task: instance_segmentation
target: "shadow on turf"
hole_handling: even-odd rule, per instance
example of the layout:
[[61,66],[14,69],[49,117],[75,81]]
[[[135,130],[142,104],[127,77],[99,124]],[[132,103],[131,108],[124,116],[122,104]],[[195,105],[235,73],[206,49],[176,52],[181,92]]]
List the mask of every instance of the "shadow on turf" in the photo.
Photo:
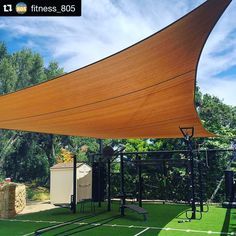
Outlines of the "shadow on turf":
[[223,232],[228,232],[229,230],[230,221],[231,209],[227,209],[226,212],[225,216],[224,223],[221,230],[222,234],[220,235],[224,235]]
[[43,235],[41,234],[46,233],[53,230],[63,227],[77,223],[84,220],[92,218],[104,213],[105,212],[99,212],[101,213],[87,215],[76,218],[72,220],[68,221],[58,224],[53,225],[48,227],[44,227],[36,230],[35,233],[35,235]]
[[[185,216],[184,211],[190,208],[188,205],[184,205],[154,204],[145,204],[145,208],[148,212],[148,220],[146,221],[141,220],[140,215],[135,214],[131,211],[126,211],[126,216],[122,217],[125,221],[122,220],[118,223],[123,224],[133,224],[138,222],[139,225],[146,225],[144,226],[152,225],[157,226],[163,229],[168,223],[174,219],[181,219]],[[113,212],[116,211],[116,213],[112,216],[110,215],[102,216],[106,218],[100,219],[95,221],[96,216],[104,214],[107,214],[106,208],[105,204],[100,211],[95,214],[91,214],[81,215],[75,219],[59,224],[48,227],[42,229],[47,229],[52,228],[50,231],[49,229],[50,235],[72,235],[82,231],[87,231],[92,229],[103,225],[107,223],[120,218],[120,215],[116,215],[119,211],[119,205],[115,204],[114,203]],[[50,217],[51,219],[63,214],[67,215],[59,209],[55,210],[51,211]],[[95,222],[87,224],[76,225],[76,224],[88,219]],[[69,228],[66,231],[66,225]],[[37,235],[45,234],[43,233]],[[158,235],[159,233],[155,234]]]
[[179,220],[188,220],[188,218],[186,216],[186,211],[191,209],[189,207],[187,204],[186,206],[184,206],[182,210],[179,214],[174,217],[175,218]]
[[232,209],[228,208],[226,211],[224,222],[221,232],[223,233],[220,235],[226,235],[222,232],[236,232],[236,224],[232,222],[236,222],[236,212],[234,212],[234,209]]
[[95,228],[100,227],[105,224],[110,223],[112,221],[121,217],[122,216],[119,215],[115,216],[102,219],[100,219],[96,221],[90,223],[77,226],[71,229],[65,230],[62,232],[53,235],[55,236],[59,236],[63,235],[64,236],[68,236],[73,235],[77,233],[86,231],[91,230]]

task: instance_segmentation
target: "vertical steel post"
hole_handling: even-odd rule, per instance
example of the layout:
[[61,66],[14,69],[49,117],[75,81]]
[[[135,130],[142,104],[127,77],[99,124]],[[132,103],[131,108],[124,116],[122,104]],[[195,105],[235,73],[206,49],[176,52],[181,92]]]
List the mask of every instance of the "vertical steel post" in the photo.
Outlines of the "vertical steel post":
[[102,186],[101,181],[102,183],[101,178],[101,159],[103,152],[103,140],[101,139],[99,139],[99,151],[100,157],[99,157],[98,174],[99,181],[97,182],[99,182],[98,195],[98,207],[101,207],[101,188]]
[[107,162],[107,202],[108,200],[107,205],[107,210],[110,211],[111,211],[111,191],[110,187],[111,183],[110,168],[110,158],[111,158],[109,155]]
[[142,207],[142,172],[141,159],[139,155],[136,155],[136,157],[138,168],[138,196],[139,206]]
[[124,166],[123,153],[120,153],[120,175],[121,179],[119,180],[121,180],[120,184],[121,188],[121,216],[124,216],[124,212],[125,198],[124,182]]
[[194,158],[192,150],[191,142],[189,139],[188,144],[189,151],[190,163],[190,168],[191,184],[191,194],[192,192],[191,200],[192,216],[191,218],[194,219],[196,219],[196,207],[195,190],[195,183],[194,179],[195,181],[194,165]]
[[167,161],[163,160],[163,178],[164,176],[163,180],[164,192],[164,199],[163,204],[165,204],[167,199],[167,193],[166,189],[167,183],[167,169],[166,162]]
[[103,152],[103,140],[101,139],[99,139],[99,152],[101,156]]
[[234,180],[233,182],[234,176],[234,172],[230,170],[223,171],[225,172],[225,187],[226,201],[231,202],[235,201],[234,200]]
[[98,190],[98,207],[101,207],[101,186],[102,188],[101,181],[101,156],[99,156],[98,169],[98,185],[99,183]]
[[77,199],[77,159],[75,154],[73,157],[73,194],[72,209],[73,213],[76,213]]
[[[195,181],[194,164],[194,157],[192,145],[191,139],[194,135],[194,127],[187,127],[183,128],[179,128],[182,133],[186,143],[188,150],[188,159],[190,163],[190,174],[189,172],[191,179],[190,187],[191,189],[191,204],[192,214],[191,219],[196,219],[196,206],[195,189]],[[191,132],[189,135],[189,131]]]
[[200,190],[199,194],[200,200],[199,199],[200,203],[200,211],[202,212],[204,211],[203,206],[203,189],[202,174],[202,165],[200,155],[199,151],[197,156],[198,158],[198,169],[199,179],[198,177],[199,183],[199,192]]

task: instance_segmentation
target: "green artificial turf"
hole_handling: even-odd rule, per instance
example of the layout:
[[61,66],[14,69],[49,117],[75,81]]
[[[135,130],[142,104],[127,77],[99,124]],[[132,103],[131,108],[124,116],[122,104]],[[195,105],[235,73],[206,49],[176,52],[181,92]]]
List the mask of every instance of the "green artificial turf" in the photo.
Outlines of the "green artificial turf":
[[[67,209],[60,208],[37,213],[18,216],[11,220],[0,220],[0,236],[30,235],[34,235],[34,231],[37,229],[60,224],[64,222],[68,222],[68,224],[43,234],[41,235],[92,235],[110,235],[114,236],[135,235],[137,234],[145,236],[153,235],[168,236],[210,235],[210,232],[220,232],[213,235],[224,235],[224,233],[233,234],[235,231],[236,236],[236,209],[229,210],[215,206],[211,206],[208,213],[203,213],[203,216],[201,220],[193,220],[190,222],[186,221],[185,215],[185,211],[189,207],[185,205],[169,204],[152,204],[148,203],[144,204],[144,208],[148,211],[148,217],[147,221],[144,221],[142,215],[140,215],[127,209],[125,211],[125,217],[120,217],[119,212],[119,207],[118,203],[113,203],[111,212],[106,212],[106,205],[104,202],[101,208],[96,207],[96,212],[94,214],[90,212],[90,204],[86,205],[84,214],[79,212],[79,205],[78,208],[78,213],[73,214]],[[144,233],[139,234],[142,230]]]

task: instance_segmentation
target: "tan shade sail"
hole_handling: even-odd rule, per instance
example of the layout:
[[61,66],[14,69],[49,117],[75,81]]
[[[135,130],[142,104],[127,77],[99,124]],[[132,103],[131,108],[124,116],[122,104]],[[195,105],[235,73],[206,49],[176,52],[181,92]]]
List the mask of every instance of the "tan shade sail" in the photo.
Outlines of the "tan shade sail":
[[50,81],[0,97],[0,128],[21,130],[37,132],[104,138],[170,138],[183,137],[178,127],[195,127],[195,137],[205,137],[214,135],[204,129],[196,112],[194,102],[194,94],[197,65],[204,44],[210,32],[231,0],[210,0],[168,27],[146,39],[110,57]]

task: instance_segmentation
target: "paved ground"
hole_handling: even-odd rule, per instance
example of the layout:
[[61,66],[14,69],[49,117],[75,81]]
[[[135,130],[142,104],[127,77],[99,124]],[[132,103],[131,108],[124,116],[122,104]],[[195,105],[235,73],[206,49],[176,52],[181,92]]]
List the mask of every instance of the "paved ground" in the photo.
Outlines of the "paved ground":
[[57,208],[57,207],[49,203],[51,202],[48,201],[31,201],[27,202],[27,205],[21,213],[18,214],[20,215],[39,212],[41,211],[50,210],[56,208]]

